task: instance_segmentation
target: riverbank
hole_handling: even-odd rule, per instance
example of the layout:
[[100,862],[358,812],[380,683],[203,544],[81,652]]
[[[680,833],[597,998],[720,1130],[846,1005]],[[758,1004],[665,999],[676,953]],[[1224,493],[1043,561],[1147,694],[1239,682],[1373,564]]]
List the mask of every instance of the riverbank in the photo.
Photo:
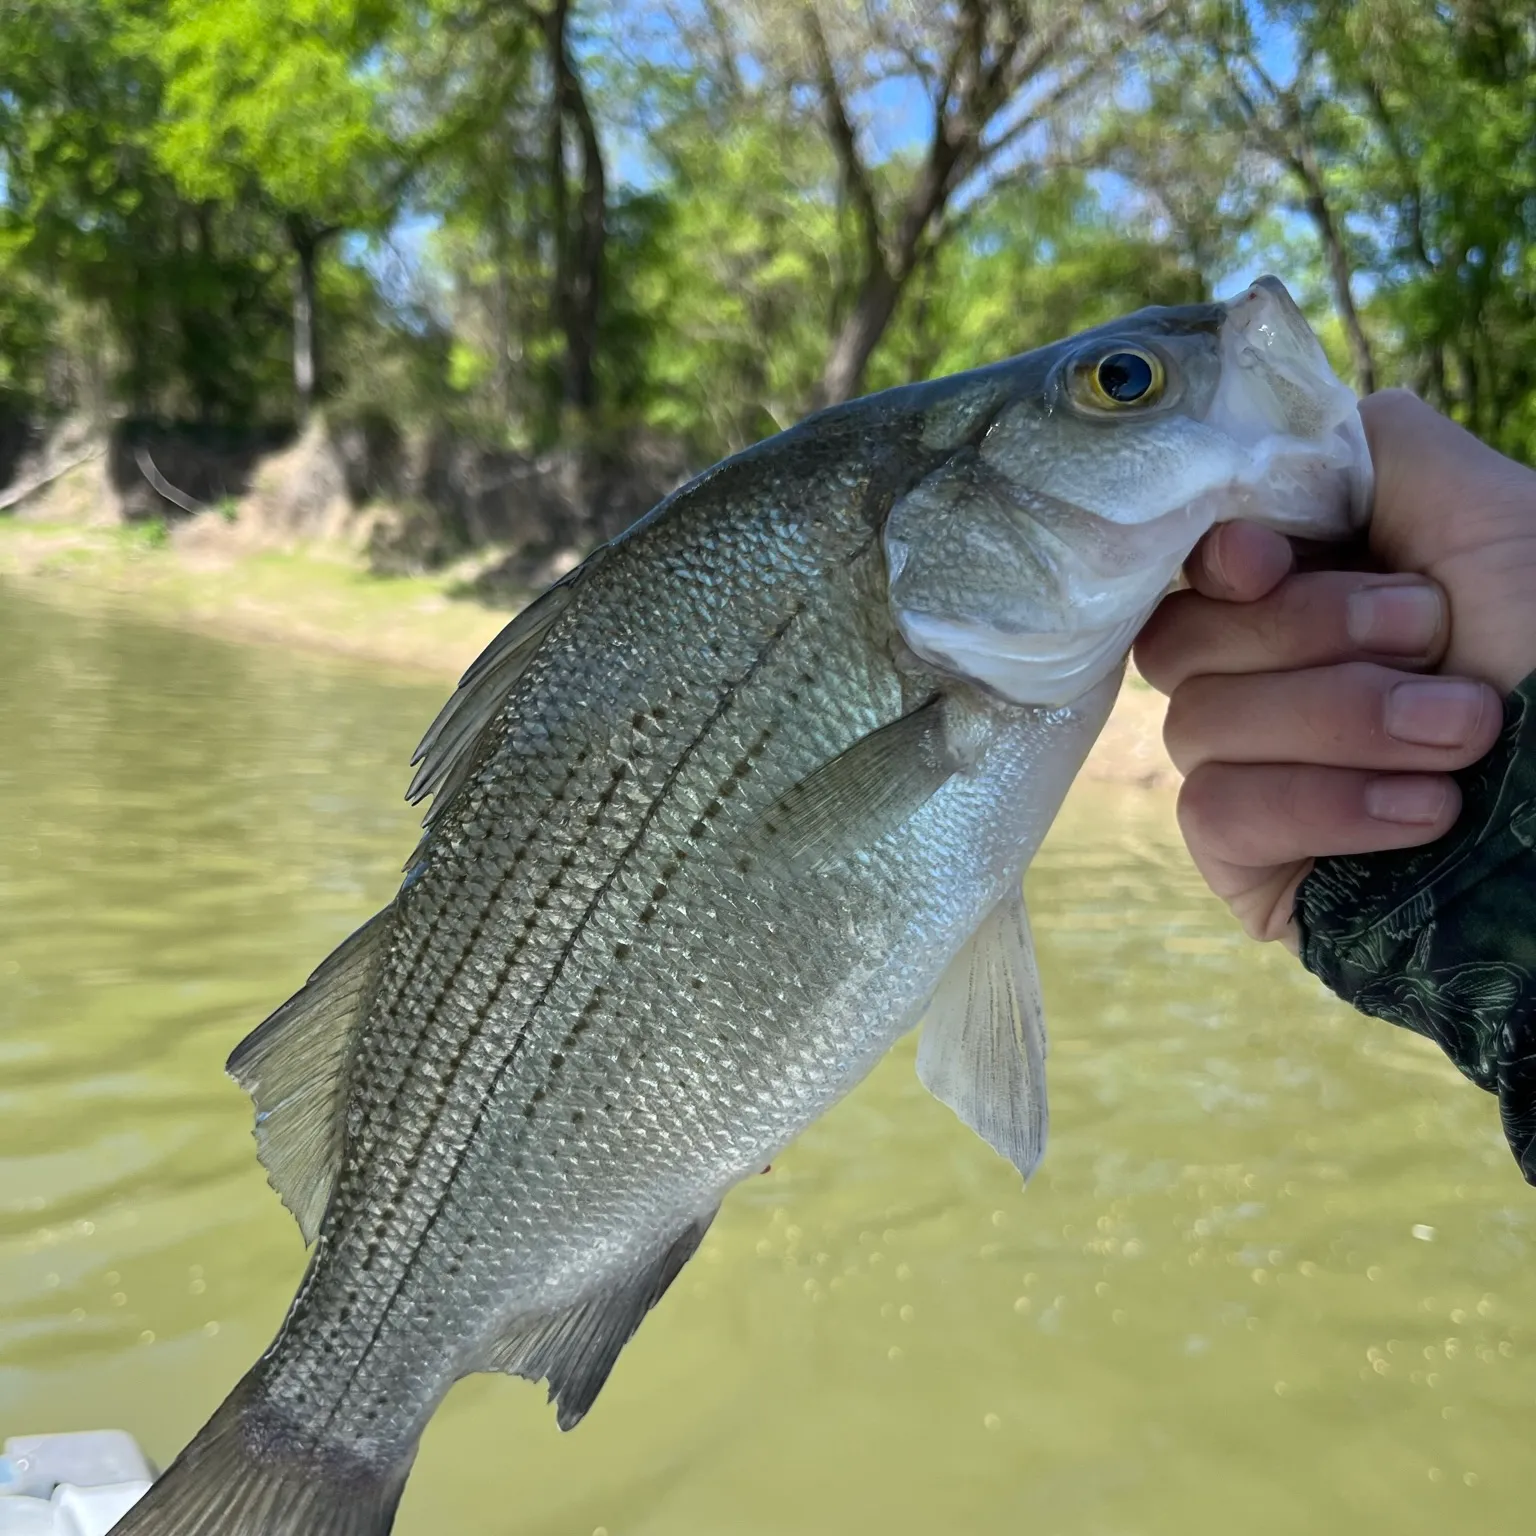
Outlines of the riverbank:
[[[471,594],[476,577],[507,553],[495,548],[428,576],[374,575],[349,549],[334,545],[299,545],[283,550],[243,546],[234,530],[167,531],[161,524],[95,527],[0,518],[0,576],[25,583],[47,599],[64,603],[125,603],[166,622],[242,641],[327,652],[453,680],[516,610],[516,594],[493,603]],[[1122,691],[1113,715],[1082,773],[1087,778],[1169,793],[1179,782],[1160,740],[1164,700],[1134,675]]]

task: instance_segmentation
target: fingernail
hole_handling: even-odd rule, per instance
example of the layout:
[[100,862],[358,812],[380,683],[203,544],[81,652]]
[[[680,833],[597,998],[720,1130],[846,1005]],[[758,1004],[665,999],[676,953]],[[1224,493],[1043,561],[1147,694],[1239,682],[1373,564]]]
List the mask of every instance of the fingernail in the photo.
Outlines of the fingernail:
[[1426,825],[1435,823],[1444,812],[1450,791],[1447,781],[1435,778],[1395,775],[1374,779],[1368,783],[1364,792],[1364,802],[1367,813],[1374,819],[1397,824]]
[[1424,746],[1452,747],[1464,744],[1475,734],[1486,705],[1486,690],[1477,683],[1451,679],[1426,678],[1400,682],[1392,687],[1385,703],[1384,722],[1389,734],[1402,742]]
[[1412,656],[1428,654],[1441,630],[1443,619],[1443,600],[1438,589],[1430,585],[1408,584],[1361,588],[1351,593],[1347,600],[1346,623],[1349,639],[1362,649],[1380,653]]

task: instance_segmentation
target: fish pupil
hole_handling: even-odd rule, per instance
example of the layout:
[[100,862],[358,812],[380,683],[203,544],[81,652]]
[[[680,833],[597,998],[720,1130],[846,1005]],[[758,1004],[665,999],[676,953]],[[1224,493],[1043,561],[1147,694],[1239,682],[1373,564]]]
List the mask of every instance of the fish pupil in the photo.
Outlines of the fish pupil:
[[1152,367],[1146,359],[1138,354],[1129,352],[1117,352],[1103,359],[1097,368],[1097,381],[1104,394],[1118,404],[1132,404],[1142,399],[1151,389],[1154,381]]

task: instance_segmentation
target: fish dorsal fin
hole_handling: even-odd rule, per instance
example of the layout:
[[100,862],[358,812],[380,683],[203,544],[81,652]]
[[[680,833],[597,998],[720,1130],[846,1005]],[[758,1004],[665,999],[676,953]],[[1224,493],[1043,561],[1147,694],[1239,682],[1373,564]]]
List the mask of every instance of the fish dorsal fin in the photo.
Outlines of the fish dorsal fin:
[[1048,1124],[1045,1071],[1046,1043],[1038,970],[1021,890],[1000,902],[946,969],[926,1014],[917,1059],[918,1076],[925,1086],[1028,1179],[1043,1154]]
[[335,1181],[343,1140],[347,1063],[353,1026],[367,1004],[382,959],[392,907],[387,907],[343,942],[317,969],[302,988],[242,1041],[227,1060],[227,1071],[252,1097],[256,1111],[255,1138],[270,1182],[299,1224],[306,1243],[314,1242]]
[[689,1224],[655,1259],[622,1282],[561,1311],[518,1319],[493,1345],[482,1368],[549,1382],[549,1401],[557,1403],[557,1421],[562,1431],[572,1429],[592,1406],[622,1349],[698,1247],[714,1217],[713,1211]]
[[600,562],[608,546],[602,546],[525,608],[504,627],[463,675],[457,687],[426,732],[410,761],[417,768],[405,798],[414,805],[430,794],[435,800],[424,821],[429,828],[440,809],[447,805],[474,765],[483,739],[550,629],[569,605],[579,587]]
[[864,736],[790,788],[752,823],[745,835],[751,853],[770,869],[815,870],[861,847],[867,847],[910,819],[962,765],[947,738],[944,697],[936,694],[920,706]]

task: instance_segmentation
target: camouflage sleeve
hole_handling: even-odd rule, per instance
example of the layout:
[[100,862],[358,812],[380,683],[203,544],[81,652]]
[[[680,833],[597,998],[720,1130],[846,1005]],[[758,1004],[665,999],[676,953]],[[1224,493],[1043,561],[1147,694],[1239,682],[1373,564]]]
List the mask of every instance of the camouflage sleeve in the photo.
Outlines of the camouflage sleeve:
[[1504,730],[1488,756],[1458,776],[1464,799],[1462,814],[1447,836],[1421,848],[1359,857],[1321,859],[1299,889],[1295,907],[1304,965],[1356,1009],[1433,1039],[1467,1077],[1498,1096],[1505,1133],[1526,1180],[1536,1185],[1536,678],[1534,673],[1506,700]]

